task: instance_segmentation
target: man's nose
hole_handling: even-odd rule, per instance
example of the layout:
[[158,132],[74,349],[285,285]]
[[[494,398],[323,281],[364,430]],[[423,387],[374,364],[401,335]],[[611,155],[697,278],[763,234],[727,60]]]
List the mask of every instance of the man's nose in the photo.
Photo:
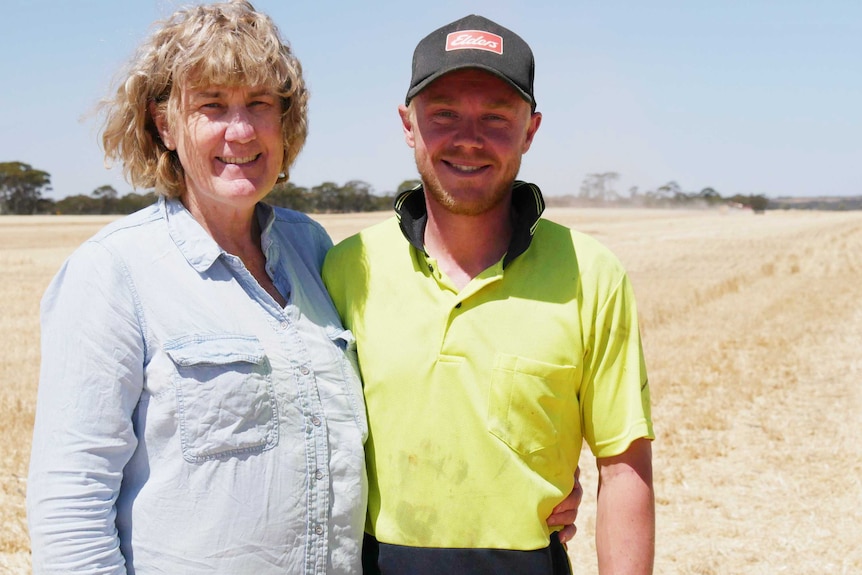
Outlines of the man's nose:
[[465,118],[459,122],[454,141],[455,145],[465,147],[481,147],[483,144],[483,139],[478,119]]

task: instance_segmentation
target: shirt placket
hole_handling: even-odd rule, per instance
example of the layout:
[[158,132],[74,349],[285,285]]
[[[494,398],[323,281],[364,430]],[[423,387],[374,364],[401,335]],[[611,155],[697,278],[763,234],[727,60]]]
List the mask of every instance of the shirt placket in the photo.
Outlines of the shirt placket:
[[328,454],[329,450],[327,425],[317,387],[314,371],[308,363],[301,363],[295,368],[303,413],[306,421],[305,432],[305,441],[308,485],[306,535],[307,539],[307,556],[306,572],[310,574],[322,574],[326,572],[326,561],[329,537],[328,528],[329,491]]
[[329,458],[328,429],[313,367],[311,354],[299,332],[295,322],[300,321],[298,309],[293,304],[281,309],[257,283],[238,258],[227,255],[233,266],[237,277],[248,293],[258,302],[268,315],[285,349],[292,350],[292,369],[297,386],[298,398],[305,423],[304,443],[306,464],[305,474],[307,487],[305,533],[306,560],[304,573],[308,575],[322,575],[326,573],[329,533],[328,529],[330,501],[329,481],[330,477],[328,464]]

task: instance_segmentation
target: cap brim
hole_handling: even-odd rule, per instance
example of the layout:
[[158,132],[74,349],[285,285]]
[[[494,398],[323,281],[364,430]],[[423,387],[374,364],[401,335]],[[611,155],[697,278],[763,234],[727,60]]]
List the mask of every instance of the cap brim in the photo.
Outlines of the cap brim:
[[457,64],[438,71],[424,79],[419,83],[411,88],[408,92],[405,99],[405,104],[409,105],[410,101],[419,93],[436,80],[445,75],[452,72],[464,69],[479,69],[489,73],[499,78],[504,81],[514,89],[525,101],[531,105],[531,110],[535,111],[536,104],[532,97],[519,86],[497,70],[489,66],[473,63],[468,64]]

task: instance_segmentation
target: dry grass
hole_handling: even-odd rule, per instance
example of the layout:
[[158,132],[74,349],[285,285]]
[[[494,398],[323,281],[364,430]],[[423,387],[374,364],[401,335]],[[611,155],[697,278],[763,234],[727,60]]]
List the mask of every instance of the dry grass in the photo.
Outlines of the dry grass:
[[[846,574],[862,572],[862,442],[862,402],[860,345],[862,336],[862,213],[771,212],[763,216],[734,212],[551,209],[547,217],[595,235],[613,249],[628,267],[637,293],[651,382],[658,439],[654,444],[658,527],[656,573],[689,575],[746,574]],[[64,257],[110,218],[20,218],[0,217],[0,339],[0,442],[3,446],[0,468],[0,573],[26,573],[30,567],[23,504],[38,365],[38,299]],[[582,468],[587,493],[579,521],[580,533],[569,549],[577,575],[596,573],[593,542],[596,474],[588,454]],[[382,218],[384,214],[319,216],[336,240]]]

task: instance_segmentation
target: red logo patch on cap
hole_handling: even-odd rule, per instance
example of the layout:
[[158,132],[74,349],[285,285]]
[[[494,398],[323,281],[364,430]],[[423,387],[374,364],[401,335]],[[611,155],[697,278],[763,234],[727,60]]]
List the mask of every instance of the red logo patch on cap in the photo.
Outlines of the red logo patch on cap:
[[447,34],[446,51],[465,49],[475,49],[488,51],[502,55],[503,51],[503,40],[501,36],[484,31],[472,30],[463,30]]

